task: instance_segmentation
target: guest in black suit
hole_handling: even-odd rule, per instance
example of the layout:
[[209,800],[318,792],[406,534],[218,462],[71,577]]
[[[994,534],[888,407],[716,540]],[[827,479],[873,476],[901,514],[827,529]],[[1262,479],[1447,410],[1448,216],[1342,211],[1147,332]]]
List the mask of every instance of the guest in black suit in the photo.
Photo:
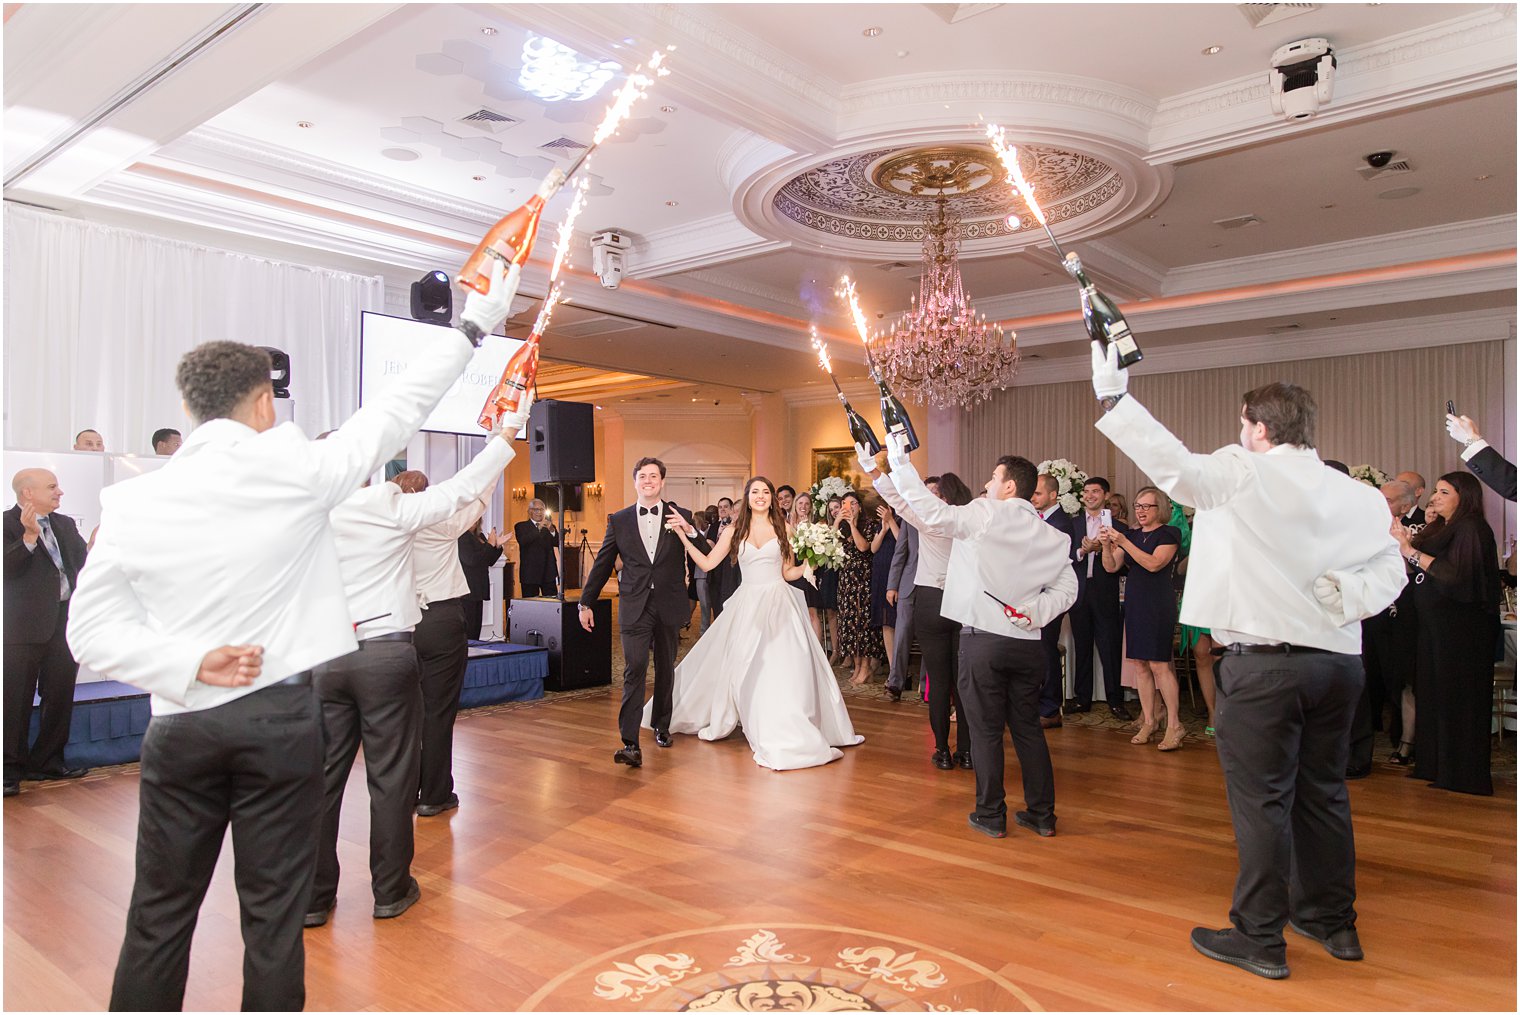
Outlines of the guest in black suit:
[[529,519],[516,523],[514,533],[519,549],[519,578],[523,598],[552,597],[557,595],[558,571],[556,556],[558,537],[552,518],[547,520],[544,501],[535,498],[529,504]]
[[1413,471],[1403,471],[1394,476],[1395,480],[1406,483],[1411,489],[1413,504],[1401,518],[1401,524],[1417,532],[1427,521],[1425,509],[1420,506],[1426,495],[1426,481],[1422,475]]
[[623,746],[614,754],[614,762],[636,768],[643,764],[639,741],[647,669],[652,649],[656,666],[651,723],[658,746],[671,746],[669,733],[676,651],[680,628],[690,619],[690,605],[685,584],[687,554],[678,536],[665,528],[665,519],[674,511],[687,523],[689,534],[705,554],[708,540],[691,525],[691,513],[660,499],[667,473],[663,461],[645,457],[637,462],[633,473],[637,503],[612,514],[600,548],[584,584],[578,613],[581,626],[589,632],[594,628],[593,604],[613,572],[615,560],[622,559],[619,581],[621,639],[625,662],[619,728]]
[[[1101,527],[1100,516],[1110,490],[1109,482],[1101,477],[1090,477],[1082,489],[1084,516],[1073,521],[1079,538],[1076,556],[1076,567],[1079,589],[1077,601],[1069,612],[1075,646],[1075,699],[1067,702],[1063,711],[1070,714],[1090,711],[1092,706],[1094,643],[1102,666],[1108,708],[1113,716],[1127,722],[1133,718],[1124,704],[1121,681],[1123,617],[1119,594],[1119,575],[1107,572],[1102,563],[1098,533]],[[1113,522],[1121,524],[1116,513]]]
[[[724,606],[742,581],[739,568],[733,559],[725,555],[724,560],[708,573],[709,597],[714,618],[721,615]],[[720,532],[733,523],[733,502],[729,497],[719,498],[716,508],[717,515],[703,535],[714,544]]]
[[[88,549],[73,520],[57,511],[63,493],[54,474],[43,469],[23,469],[11,481],[18,503],[4,513],[4,796],[17,795],[22,777],[38,780],[79,777],[86,770],[68,767],[64,759],[78,668],[66,641],[69,603]],[[40,691],[41,709],[37,741],[28,745],[34,694]]]
[[1461,456],[1471,471],[1483,482],[1505,499],[1514,502],[1516,498],[1516,466],[1504,458],[1482,437],[1469,417],[1448,415],[1446,422],[1449,435],[1465,446]]
[[458,538],[460,563],[469,588],[468,603],[477,604],[466,610],[466,629],[472,640],[479,640],[483,623],[483,609],[477,603],[490,601],[490,588],[489,569],[502,555],[502,541],[494,528],[489,534],[483,533],[481,521],[477,519],[469,531]]
[[[1049,620],[1041,630],[1041,640],[1045,665],[1045,679],[1040,698],[1040,719],[1042,728],[1058,728],[1062,725],[1061,708],[1063,700],[1062,673],[1060,661],[1059,641],[1062,621],[1067,614],[1063,613]],[[1073,560],[1079,544],[1075,526],[1059,502],[1059,480],[1047,474],[1042,474],[1038,477],[1034,494],[1029,498],[1032,505],[1046,522],[1067,535],[1071,542]]]

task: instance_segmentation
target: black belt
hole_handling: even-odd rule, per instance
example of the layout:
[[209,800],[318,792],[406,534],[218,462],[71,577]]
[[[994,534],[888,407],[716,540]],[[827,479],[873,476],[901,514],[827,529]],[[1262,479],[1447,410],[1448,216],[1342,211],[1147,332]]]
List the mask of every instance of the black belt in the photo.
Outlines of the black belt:
[[397,632],[367,637],[360,639],[360,647],[367,643],[380,642],[404,642],[409,643],[413,642],[413,632],[408,631],[406,632]]
[[1329,654],[1330,650],[1287,643],[1257,644],[1248,644],[1238,643],[1233,645],[1217,647],[1211,651],[1213,655],[1266,654],[1285,655],[1300,654]]
[[269,686],[310,686],[312,683],[312,672],[309,670],[292,674],[284,679]]

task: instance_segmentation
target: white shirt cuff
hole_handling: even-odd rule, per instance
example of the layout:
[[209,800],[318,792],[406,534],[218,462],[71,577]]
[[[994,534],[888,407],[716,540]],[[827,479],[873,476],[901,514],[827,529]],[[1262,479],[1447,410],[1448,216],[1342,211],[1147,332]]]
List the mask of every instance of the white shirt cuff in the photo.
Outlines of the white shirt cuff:
[[1480,438],[1464,448],[1461,454],[1461,458],[1465,463],[1482,450],[1490,446],[1486,440]]

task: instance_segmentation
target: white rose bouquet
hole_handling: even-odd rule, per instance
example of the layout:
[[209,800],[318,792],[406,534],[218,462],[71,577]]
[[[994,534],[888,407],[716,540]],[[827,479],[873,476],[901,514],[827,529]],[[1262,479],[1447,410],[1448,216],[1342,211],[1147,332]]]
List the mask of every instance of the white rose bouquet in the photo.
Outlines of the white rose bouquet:
[[1389,476],[1382,470],[1369,464],[1350,466],[1350,476],[1355,479],[1368,484],[1375,488],[1379,488],[1390,480]]
[[841,497],[853,489],[848,482],[839,476],[830,476],[813,485],[808,491],[814,518],[822,520],[826,520],[828,502],[831,497]]
[[1057,480],[1060,506],[1069,515],[1077,515],[1081,509],[1080,497],[1082,489],[1088,478],[1087,474],[1065,458],[1040,462],[1038,466],[1038,473],[1051,476]]
[[823,522],[803,522],[790,533],[790,543],[795,559],[809,568],[808,579],[811,583],[811,570],[826,567],[841,568],[845,561],[845,553],[839,534],[835,528]]

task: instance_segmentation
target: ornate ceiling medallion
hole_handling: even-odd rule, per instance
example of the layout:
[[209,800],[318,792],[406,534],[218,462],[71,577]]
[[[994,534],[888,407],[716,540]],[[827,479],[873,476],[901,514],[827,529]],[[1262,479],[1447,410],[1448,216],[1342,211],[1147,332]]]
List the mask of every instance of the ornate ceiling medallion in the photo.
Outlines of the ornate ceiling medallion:
[[986,146],[948,146],[909,151],[888,157],[876,165],[871,174],[871,181],[881,190],[921,198],[955,197],[965,195],[995,182],[1000,177],[996,159]]

